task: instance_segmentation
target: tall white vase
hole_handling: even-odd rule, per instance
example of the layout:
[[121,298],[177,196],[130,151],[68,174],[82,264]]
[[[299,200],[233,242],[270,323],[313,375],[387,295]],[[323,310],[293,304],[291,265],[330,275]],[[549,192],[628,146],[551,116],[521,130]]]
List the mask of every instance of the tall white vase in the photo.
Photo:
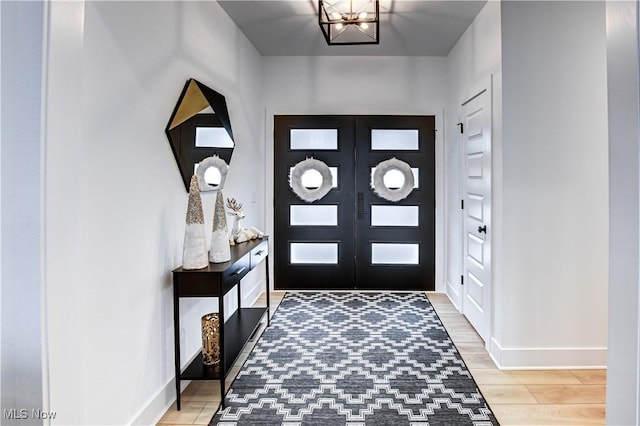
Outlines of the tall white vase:
[[224,203],[224,198],[221,191],[218,191],[216,197],[214,212],[209,259],[212,263],[221,263],[229,261],[231,258],[230,248]]
[[195,175],[191,178],[186,217],[186,222],[185,235],[183,249],[183,269],[201,269],[207,267],[209,263],[207,254],[208,250],[205,231],[203,210],[199,187],[198,179]]

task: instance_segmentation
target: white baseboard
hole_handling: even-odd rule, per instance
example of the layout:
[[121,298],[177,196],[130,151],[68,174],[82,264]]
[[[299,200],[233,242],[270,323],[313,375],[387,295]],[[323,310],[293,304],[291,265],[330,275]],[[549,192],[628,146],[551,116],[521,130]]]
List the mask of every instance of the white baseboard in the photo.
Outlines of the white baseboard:
[[[459,304],[461,297],[459,289],[460,286],[458,285],[455,286],[447,280],[445,284],[445,293],[455,308],[461,313],[461,307]],[[452,299],[452,293],[455,296]]]
[[[131,425],[156,425],[176,400],[175,379],[172,378],[144,407],[128,424]],[[181,394],[190,383],[190,381],[181,381]]]
[[607,351],[607,347],[593,347],[583,348],[579,347],[559,348],[507,348],[503,347],[492,337],[489,347],[489,354],[500,370],[535,370],[558,369],[606,369]]

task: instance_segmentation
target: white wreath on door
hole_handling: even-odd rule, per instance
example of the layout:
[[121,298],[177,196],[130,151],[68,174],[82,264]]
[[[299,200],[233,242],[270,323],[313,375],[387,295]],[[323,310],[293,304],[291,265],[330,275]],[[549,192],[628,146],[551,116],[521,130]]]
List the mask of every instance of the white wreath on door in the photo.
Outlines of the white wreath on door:
[[[409,164],[394,157],[390,159],[380,162],[375,168],[372,181],[372,188],[378,196],[389,201],[396,202],[405,198],[413,191],[414,185],[414,176]],[[388,188],[384,183],[384,177],[386,173],[393,170],[398,170],[404,177],[404,182],[402,187],[394,189]]]
[[[332,176],[329,167],[322,161],[311,158],[308,158],[297,163],[290,172],[289,181],[290,187],[296,195],[304,201],[310,203],[321,199],[332,189]],[[320,173],[322,180],[321,185],[317,188],[306,188],[302,182],[302,176],[309,170],[314,170]]]

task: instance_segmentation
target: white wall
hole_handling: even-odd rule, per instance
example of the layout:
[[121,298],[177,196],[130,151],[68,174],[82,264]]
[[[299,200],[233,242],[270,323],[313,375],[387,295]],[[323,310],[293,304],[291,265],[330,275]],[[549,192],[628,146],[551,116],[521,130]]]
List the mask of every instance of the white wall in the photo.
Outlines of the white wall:
[[[185,81],[192,76],[226,96],[237,146],[234,152],[224,193],[245,203],[246,224],[264,227],[264,202],[259,192],[264,173],[264,127],[260,57],[216,2],[92,2],[53,2],[49,25],[49,71],[47,143],[47,277],[51,408],[58,411],[57,424],[103,424],[152,423],[173,400],[173,331],[171,270],[180,265],[187,197],[164,130]],[[216,310],[215,299],[181,301],[183,365],[200,347],[200,315]],[[254,271],[244,279],[245,295],[265,277]],[[206,228],[210,229],[214,198],[204,194]],[[234,294],[229,295],[230,306],[234,306]]]
[[276,114],[432,114],[441,113],[445,98],[446,88],[441,85],[445,74],[445,59],[438,57],[369,57],[363,56],[339,57],[322,56],[318,57],[264,57],[265,101],[269,112]]
[[[457,125],[461,120],[460,112],[462,103],[482,89],[493,83],[492,104],[493,119],[492,123],[493,175],[493,205],[499,204],[501,193],[500,179],[501,173],[501,116],[502,100],[501,25],[500,2],[490,0],[484,7],[447,56],[447,86],[448,90],[446,114],[444,154],[446,167],[445,193],[445,280],[446,290],[455,306],[461,307],[462,290],[459,277],[463,274],[463,221],[460,201],[463,197],[462,184],[462,139]],[[494,211],[492,233],[494,262],[499,262],[499,257],[496,253],[499,243],[500,222]]]
[[522,2],[502,2],[503,126],[503,197],[501,209],[503,246],[501,257],[494,266],[498,267],[494,315],[495,325],[490,352],[502,367],[533,367],[604,366],[606,362],[607,328],[608,220],[607,111],[604,2]]
[[[436,115],[436,138],[436,192],[437,196],[436,225],[436,289],[442,292],[442,215],[443,177],[442,144],[443,114],[446,97],[445,74],[445,59],[438,57],[263,57],[265,100],[267,108],[266,136],[267,144],[267,205],[273,205],[273,116],[283,114],[401,115]],[[272,211],[268,211],[268,231],[272,233],[273,219]]]
[[607,425],[640,424],[640,282],[638,260],[640,239],[639,214],[640,186],[639,181],[640,173],[638,159],[640,154],[639,113],[639,79],[640,73],[638,65],[638,3],[625,1],[607,2],[606,10],[607,26],[607,59],[609,110],[609,196],[610,220],[609,325],[607,387]]
[[[40,211],[42,190],[40,165],[41,151],[41,95],[43,18],[44,4],[37,2],[2,2],[0,6],[1,16],[1,57],[0,158],[0,195],[0,241],[1,263],[0,267],[1,319],[1,384],[0,423],[5,424],[35,424],[42,423],[30,416],[30,409],[43,409],[42,371],[41,278],[41,241],[42,235]],[[6,410],[28,409],[28,418],[11,420],[4,415]]]

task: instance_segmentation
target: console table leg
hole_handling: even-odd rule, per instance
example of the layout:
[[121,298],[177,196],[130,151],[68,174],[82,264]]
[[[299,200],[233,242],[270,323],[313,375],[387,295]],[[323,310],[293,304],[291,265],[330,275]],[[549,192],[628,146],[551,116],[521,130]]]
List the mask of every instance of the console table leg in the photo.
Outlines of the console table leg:
[[180,373],[180,324],[179,305],[178,286],[174,285],[174,297],[173,301],[174,305],[174,339],[175,381],[176,393],[177,397],[176,402],[176,407],[179,412],[181,410]]
[[271,316],[270,311],[270,293],[269,272],[269,259],[268,254],[265,258],[266,274],[266,292],[267,314],[267,326],[270,326],[270,320]]
[[221,386],[221,408],[224,408],[225,404],[225,391],[226,371],[225,348],[225,337],[224,332],[225,330],[224,302],[224,297],[222,293],[218,298],[219,304],[219,315],[220,339],[219,343],[220,349],[220,362],[221,380],[220,378]]

